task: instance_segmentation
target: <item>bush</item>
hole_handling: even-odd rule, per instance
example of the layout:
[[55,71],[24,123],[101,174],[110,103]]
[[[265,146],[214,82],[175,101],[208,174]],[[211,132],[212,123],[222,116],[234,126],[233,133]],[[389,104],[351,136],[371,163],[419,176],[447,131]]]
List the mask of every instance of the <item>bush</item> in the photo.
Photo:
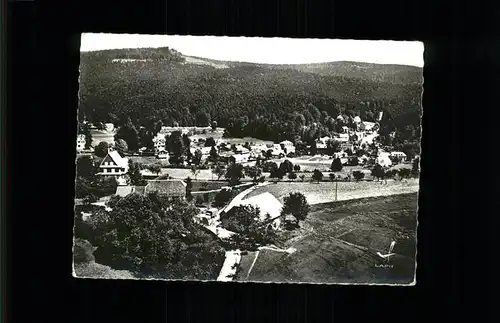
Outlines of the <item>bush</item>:
[[74,243],[74,247],[73,254],[74,262],[75,264],[82,263],[87,263],[95,261],[95,258],[93,254],[94,248],[90,242],[89,241],[78,238],[76,238]]
[[216,197],[215,195],[214,206],[218,207],[222,207],[223,206],[230,201],[233,195],[232,191],[230,190],[224,189],[217,193]]
[[356,181],[358,181],[364,178],[365,174],[363,172],[359,171],[355,171],[354,170],[353,175]]

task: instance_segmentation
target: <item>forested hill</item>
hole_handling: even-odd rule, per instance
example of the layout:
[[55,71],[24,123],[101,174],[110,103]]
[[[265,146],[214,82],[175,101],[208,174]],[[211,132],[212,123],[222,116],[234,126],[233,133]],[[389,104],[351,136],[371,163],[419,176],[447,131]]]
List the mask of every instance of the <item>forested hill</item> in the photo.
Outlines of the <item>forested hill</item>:
[[216,120],[219,126],[231,128],[236,135],[252,135],[276,140],[279,132],[286,132],[291,120],[309,124],[322,121],[329,116],[335,117],[340,111],[352,115],[357,114],[364,118],[369,119],[380,110],[400,128],[409,125],[420,127],[422,81],[422,69],[408,66],[382,65],[347,62],[301,65],[273,65],[216,61],[208,59],[189,57],[169,48],[113,50],[81,53],[80,76],[80,117],[84,116],[91,121],[123,123],[128,116],[135,125],[149,126],[159,120],[166,124],[177,123],[181,125],[205,124],[209,120]]

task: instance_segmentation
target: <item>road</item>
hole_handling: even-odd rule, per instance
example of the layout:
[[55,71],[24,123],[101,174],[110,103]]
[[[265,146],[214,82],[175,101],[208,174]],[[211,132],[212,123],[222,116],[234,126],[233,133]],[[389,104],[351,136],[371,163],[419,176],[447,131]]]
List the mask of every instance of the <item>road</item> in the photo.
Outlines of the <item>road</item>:
[[241,261],[241,251],[239,250],[233,250],[229,251],[226,251],[225,258],[225,260],[218,277],[216,281],[232,281],[235,274],[240,261]]

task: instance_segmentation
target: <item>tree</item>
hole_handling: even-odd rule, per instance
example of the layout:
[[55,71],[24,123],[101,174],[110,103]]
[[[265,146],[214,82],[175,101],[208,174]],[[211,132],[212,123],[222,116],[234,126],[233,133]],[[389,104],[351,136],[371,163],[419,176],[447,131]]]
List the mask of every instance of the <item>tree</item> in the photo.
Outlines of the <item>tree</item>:
[[198,175],[200,171],[197,167],[196,165],[193,165],[190,170],[191,170],[191,172],[195,178],[196,181]]
[[246,168],[245,173],[248,177],[252,178],[254,182],[258,182],[258,180],[262,173],[262,169],[259,167],[255,166],[251,166],[251,167]]
[[280,164],[279,168],[284,174],[289,173],[293,171],[293,164],[287,159]]
[[384,178],[385,174],[385,172],[383,168],[380,164],[376,164],[372,170],[371,173],[371,175],[379,180]]
[[310,148],[310,151],[311,155],[316,155],[317,153],[317,145],[316,141],[312,141]]
[[359,171],[353,171],[353,177],[354,177],[356,181],[358,181],[362,179],[363,179],[365,174],[363,172]]
[[76,173],[77,177],[81,177],[86,179],[89,180],[93,180],[95,177],[95,171],[94,162],[92,156],[86,155],[82,155],[84,156],[80,156],[77,158],[76,169]]
[[148,171],[149,170],[153,173],[157,175],[159,175],[161,172],[162,168],[161,164],[152,164],[147,167]]
[[262,216],[260,209],[258,207],[250,205],[244,205],[240,206],[236,206],[230,209],[224,219],[224,226],[229,230],[238,234],[232,239],[240,248],[253,249],[259,246],[265,245],[273,242],[275,235],[273,234],[273,230],[267,230],[269,215]]
[[93,254],[94,250],[94,248],[90,242],[86,240],[78,238],[77,237],[74,241],[73,257],[74,261],[75,264],[86,263],[92,262],[96,260]]
[[411,170],[408,168],[400,168],[398,172],[399,175],[401,179],[404,179],[409,177],[411,173]]
[[123,157],[128,150],[128,146],[125,140],[121,139],[119,139],[115,141],[115,148],[118,153]]
[[285,216],[290,214],[294,217],[296,221],[296,225],[298,226],[299,222],[305,220],[310,210],[310,207],[305,196],[301,193],[297,192],[295,193],[291,193],[284,198],[284,204],[281,212],[281,216],[285,217]]
[[83,202],[83,204],[87,206],[98,201],[98,197],[95,195],[91,193],[89,193],[84,197]]
[[329,155],[333,155],[335,153],[340,151],[340,144],[338,141],[331,139],[326,142],[326,143]]
[[202,153],[200,149],[196,149],[196,150],[194,154],[192,162],[196,165],[198,166],[201,162],[202,157]]
[[334,172],[340,172],[342,170],[343,166],[341,161],[340,158],[335,158],[332,162],[330,169]]
[[211,126],[212,130],[214,130],[215,131],[217,127],[217,121],[213,120],[215,121],[212,121]]
[[300,165],[296,164],[293,168],[295,172],[299,172],[301,168]]
[[213,175],[214,173],[217,177],[219,181],[220,179],[220,178],[226,174],[225,169],[218,164],[212,169]]
[[418,157],[414,159],[412,163],[412,168],[411,172],[412,176],[417,177],[419,176],[419,172],[420,172],[419,168],[420,163],[420,159]]
[[270,170],[270,174],[269,177],[272,178],[277,178],[281,180],[284,176],[286,174],[283,170],[283,169],[276,167],[277,168],[272,167]]
[[197,120],[195,121],[197,126],[204,127],[208,126],[210,123],[210,114],[205,111],[199,111],[196,115],[195,119]]
[[[161,278],[178,279],[206,279],[211,280],[217,278],[224,256],[224,251],[218,240],[194,222],[193,218],[198,212],[197,208],[193,205],[180,199],[169,198],[156,193],[152,193],[145,196],[133,193],[119,199],[103,221],[97,223],[97,231],[95,244],[98,248],[95,253],[96,261],[117,269],[127,269]],[[168,277],[163,276],[168,272]]]
[[353,156],[348,159],[348,164],[351,166],[358,166],[359,164],[359,160],[357,156]]
[[192,181],[190,177],[187,177],[185,181],[186,183],[186,192],[185,196],[188,201],[191,201],[193,197],[192,194],[192,185],[193,187]]
[[123,126],[119,128],[115,136],[115,142],[119,139],[123,139],[127,144],[129,150],[132,151],[136,151],[140,148],[139,145],[139,136],[138,132],[136,128],[132,123],[129,117],[126,122]]
[[131,160],[129,160],[129,168],[127,174],[129,176],[130,180],[130,184],[136,186],[144,186],[148,183],[147,182],[143,177],[141,173],[141,167],[139,163],[134,162]]
[[217,193],[214,199],[214,206],[219,207],[221,207],[227,204],[232,198],[233,194],[231,190],[227,189],[223,189]]
[[107,142],[103,141],[96,146],[94,150],[94,154],[99,157],[104,158],[108,153],[109,145]]
[[274,162],[270,161],[268,161],[263,164],[263,171],[266,172],[272,172],[278,169],[278,165]]
[[330,173],[329,175],[330,181],[334,182],[333,181],[337,178],[336,177],[335,173]]
[[[178,165],[184,163],[184,157],[186,150],[185,142],[180,131],[174,131],[168,136],[166,145],[170,156],[169,161],[171,164]],[[189,146],[187,146],[187,150],[189,151]]]
[[212,137],[208,137],[210,138],[207,138],[204,145],[206,146],[204,147],[212,147],[216,146],[216,143],[214,138]]
[[294,172],[290,172],[288,176],[289,179],[293,181],[294,180],[297,178],[297,174]]
[[323,173],[317,169],[315,169],[312,176],[313,177],[311,178],[319,183],[323,178]]
[[305,179],[305,175],[303,174],[299,176],[301,177],[300,178],[303,183]]
[[209,158],[208,156],[209,161],[213,163],[217,163],[219,158],[219,155],[215,146],[212,146],[211,151],[210,149]]
[[228,166],[225,176],[225,177],[230,183],[230,185],[235,185],[239,184],[241,179],[244,177],[243,166],[237,163],[233,163]]

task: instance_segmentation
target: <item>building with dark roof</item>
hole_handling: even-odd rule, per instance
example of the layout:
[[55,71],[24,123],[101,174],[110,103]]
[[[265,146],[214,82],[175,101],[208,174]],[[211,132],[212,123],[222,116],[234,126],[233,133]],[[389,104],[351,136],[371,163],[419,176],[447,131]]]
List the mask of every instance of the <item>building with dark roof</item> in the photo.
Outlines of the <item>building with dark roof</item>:
[[170,196],[180,197],[185,196],[186,192],[186,183],[179,179],[171,179],[167,180],[150,180],[146,186],[145,185],[145,190],[144,194],[155,192],[165,195]]
[[182,180],[176,179],[170,179],[166,180],[150,180],[146,186],[118,186],[115,194],[122,197],[126,196],[133,193],[144,195],[155,192],[159,194],[166,195],[172,197],[184,197],[186,193],[186,184]]

